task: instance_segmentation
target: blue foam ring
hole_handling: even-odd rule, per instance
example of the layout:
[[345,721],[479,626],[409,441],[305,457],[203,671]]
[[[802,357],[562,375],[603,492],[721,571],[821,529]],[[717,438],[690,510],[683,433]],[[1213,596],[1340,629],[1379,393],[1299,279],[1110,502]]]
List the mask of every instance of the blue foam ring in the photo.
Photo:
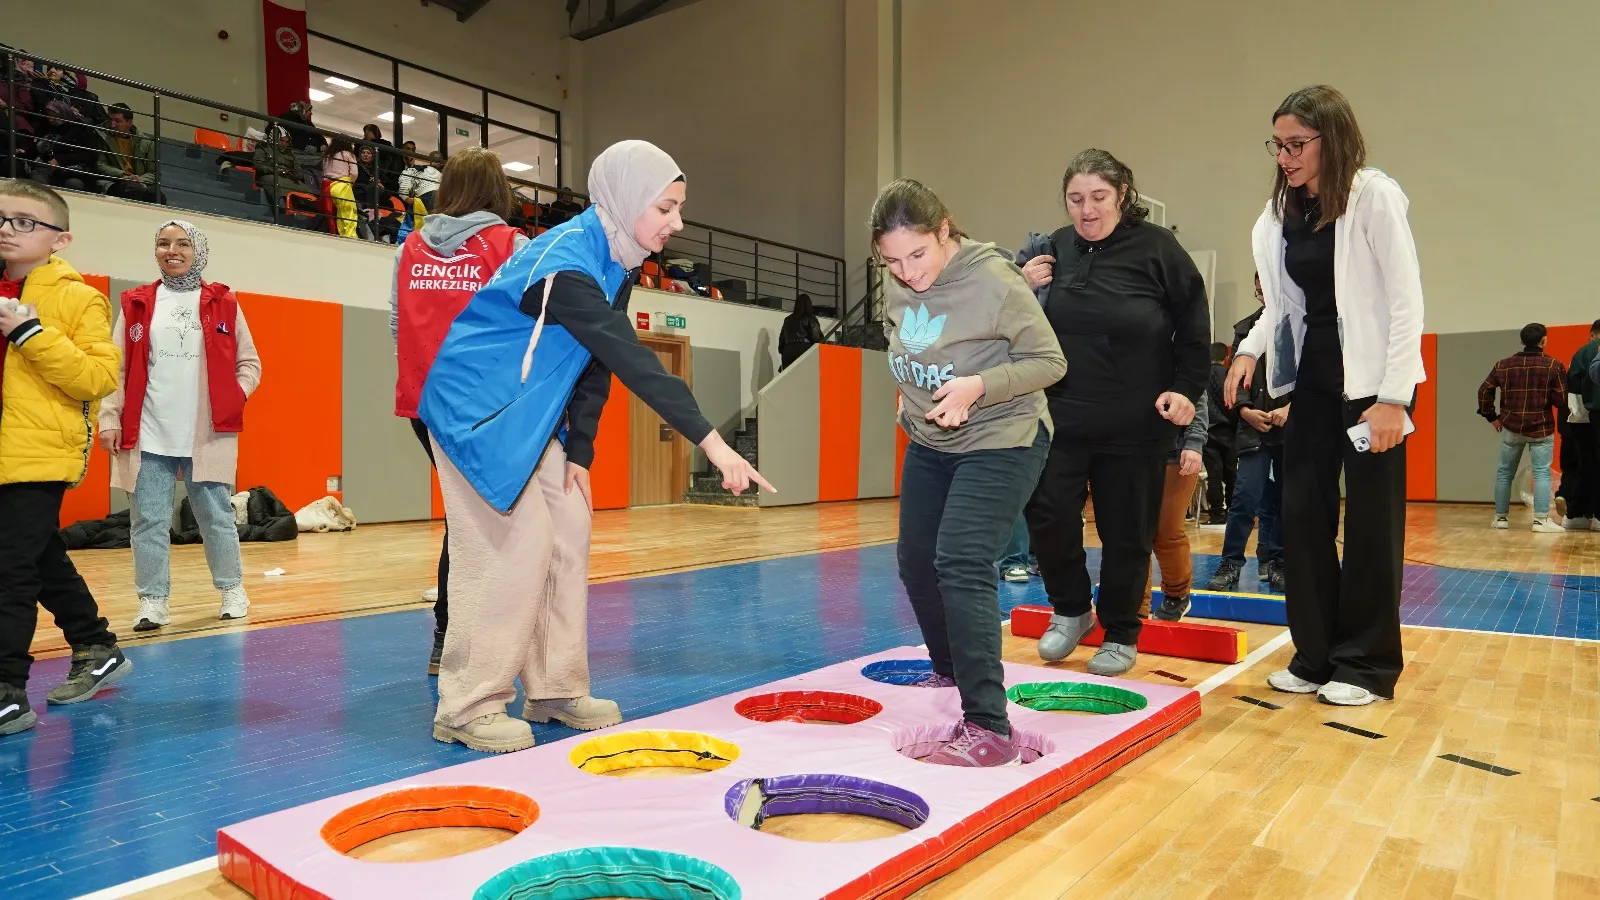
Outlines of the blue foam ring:
[[883,683],[906,686],[916,685],[933,673],[932,663],[928,660],[884,660],[867,664],[862,668],[861,675],[869,679]]
[[594,897],[623,896],[648,900],[742,900],[742,891],[729,873],[705,861],[677,853],[626,847],[590,847],[545,855],[513,865],[489,879],[474,892],[472,900],[589,900]]

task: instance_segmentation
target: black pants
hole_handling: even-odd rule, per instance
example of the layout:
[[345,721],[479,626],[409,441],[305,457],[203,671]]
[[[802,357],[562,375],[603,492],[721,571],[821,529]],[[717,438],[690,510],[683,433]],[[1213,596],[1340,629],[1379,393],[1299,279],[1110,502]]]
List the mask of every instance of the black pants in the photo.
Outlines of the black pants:
[[32,660],[28,650],[34,636],[39,605],[48,610],[72,647],[116,644],[116,638],[99,612],[94,598],[69,557],[59,530],[60,509],[67,485],[61,482],[0,484],[0,682],[25,688]]
[[1593,423],[1581,423],[1567,422],[1563,436],[1561,459],[1562,470],[1561,495],[1567,500],[1567,516],[1576,519],[1600,516],[1600,438]]
[[1050,440],[1042,424],[1032,446],[1024,448],[947,453],[911,443],[903,460],[897,556],[899,572],[926,643],[935,672],[955,679],[966,720],[1000,735],[1010,735],[1002,667],[997,561],[1006,548],[1013,526],[1041,473]]
[[[441,550],[437,570],[437,598],[434,608],[436,623],[436,631],[441,634],[447,632],[448,618],[448,597],[447,588],[449,568],[448,537],[448,521],[446,520],[446,530],[445,537]],[[428,456],[431,464],[435,462],[427,428],[420,419],[410,419],[413,430]]]
[[1237,471],[1237,458],[1232,427],[1225,430],[1220,429],[1209,433],[1202,454],[1207,480],[1206,496],[1209,515],[1213,517],[1223,516],[1232,505]]
[[1099,452],[1079,439],[1058,431],[1036,491],[1026,510],[1031,539],[1045,588],[1057,615],[1078,616],[1091,611],[1092,589],[1084,546],[1082,512],[1091,486],[1097,530],[1102,544],[1098,616],[1108,642],[1136,646],[1140,628],[1139,610],[1149,576],[1150,559],[1159,522],[1169,450],[1133,454]]
[[154,186],[142,182],[122,179],[113,179],[105,190],[108,195],[137,201],[157,203],[163,203],[165,198],[159,194]]
[[[1287,616],[1296,653],[1288,669],[1299,678],[1318,683],[1334,681],[1358,686],[1389,699],[1403,667],[1399,609],[1403,571],[1406,487],[1406,444],[1383,453],[1357,452],[1346,434],[1376,398],[1344,400],[1342,362],[1336,330],[1313,328],[1307,332],[1285,437],[1283,505]],[[1345,514],[1343,566],[1338,549],[1341,469],[1344,476]]]

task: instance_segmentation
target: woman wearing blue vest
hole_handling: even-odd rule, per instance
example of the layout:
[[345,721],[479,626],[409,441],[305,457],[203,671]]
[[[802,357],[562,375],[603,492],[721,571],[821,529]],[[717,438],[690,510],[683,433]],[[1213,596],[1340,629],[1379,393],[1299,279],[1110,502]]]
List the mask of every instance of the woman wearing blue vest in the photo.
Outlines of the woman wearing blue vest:
[[[590,209],[523,246],[468,303],[452,324],[424,386],[419,412],[432,437],[449,527],[451,619],[441,662],[434,738],[485,752],[510,752],[534,745],[529,723],[556,720],[585,731],[621,722],[618,704],[589,696],[586,623],[587,577],[592,505],[588,471],[594,457],[594,439],[612,375],[703,451],[735,494],[755,483],[773,489],[709,424],[683,381],[666,372],[654,352],[639,343],[625,309],[642,262],[682,229],[685,177],[667,153],[644,141],[624,141],[597,156],[589,175]],[[523,719],[506,716],[520,676],[526,697]]]

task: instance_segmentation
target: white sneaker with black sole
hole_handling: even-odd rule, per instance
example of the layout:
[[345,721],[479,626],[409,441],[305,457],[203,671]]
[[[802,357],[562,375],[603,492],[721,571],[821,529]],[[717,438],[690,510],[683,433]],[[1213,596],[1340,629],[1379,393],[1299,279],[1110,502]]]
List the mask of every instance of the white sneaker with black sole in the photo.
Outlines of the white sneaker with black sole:
[[170,623],[170,615],[168,607],[168,599],[164,597],[154,598],[141,596],[139,610],[132,625],[134,632],[146,632],[155,630]]
[[243,619],[247,617],[250,603],[242,584],[223,590],[221,607],[218,616],[219,620],[230,620]]

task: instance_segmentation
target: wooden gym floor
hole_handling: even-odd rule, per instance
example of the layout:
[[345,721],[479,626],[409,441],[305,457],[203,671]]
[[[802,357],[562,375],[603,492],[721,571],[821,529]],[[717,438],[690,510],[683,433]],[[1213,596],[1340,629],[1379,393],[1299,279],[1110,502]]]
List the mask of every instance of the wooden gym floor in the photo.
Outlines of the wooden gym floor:
[[[1533,535],[1523,510],[1514,531],[1492,532],[1482,506],[1414,505],[1409,513],[1408,560],[1418,567],[1417,585],[1481,576],[1507,584],[1505,604],[1524,604],[1527,591],[1581,595],[1575,636],[1413,627],[1405,629],[1407,668],[1393,701],[1348,711],[1265,689],[1265,674],[1286,664],[1293,650],[1282,627],[1247,625],[1252,657],[1233,667],[1144,655],[1130,677],[1170,684],[1174,675],[1205,692],[1202,719],[918,896],[940,898],[1364,897],[1475,898],[1600,897],[1600,644],[1593,633],[1596,586],[1582,577],[1600,574],[1600,534]],[[430,584],[440,531],[432,525],[361,526],[347,535],[305,535],[294,544],[245,546],[245,570],[253,604],[249,625],[222,627],[214,618],[217,601],[198,548],[174,548],[174,625],[157,638],[136,637],[126,626],[135,609],[127,551],[76,553],[78,563],[132,654],[140,644],[423,608],[419,591]],[[671,507],[597,514],[592,575],[600,582],[826,551],[865,548],[855,558],[885,585],[893,580],[892,554],[871,545],[893,541],[897,506],[891,501],[766,510]],[[369,845],[357,854],[391,861],[462,852],[500,839],[497,834],[447,830],[399,836]],[[140,892],[136,883],[103,896],[229,898],[246,897],[203,862],[188,876]],[[884,833],[879,825],[834,816],[784,823],[787,836],[813,840],[864,839]],[[1222,532],[1207,528],[1193,533],[1198,577],[1214,569]],[[1031,642],[1006,635],[1006,659],[1038,664]],[[46,620],[34,643],[43,656],[59,655],[60,636]],[[1004,589],[1003,602],[1041,602],[1038,583]],[[1081,650],[1063,665],[1080,671],[1090,651]],[[1441,758],[1448,754],[1489,765],[1499,772]],[[1414,581],[1408,572],[1408,622]]]

